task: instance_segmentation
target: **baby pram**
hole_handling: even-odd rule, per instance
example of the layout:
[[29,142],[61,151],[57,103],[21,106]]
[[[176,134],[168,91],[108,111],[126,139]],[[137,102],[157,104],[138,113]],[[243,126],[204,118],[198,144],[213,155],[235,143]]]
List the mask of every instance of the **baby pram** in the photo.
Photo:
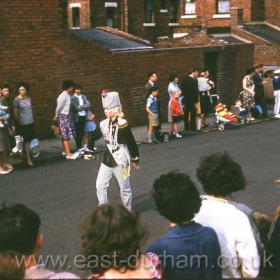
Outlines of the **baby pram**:
[[219,131],[221,131],[225,130],[226,126],[232,125],[237,123],[238,121],[238,117],[227,110],[226,105],[221,103],[218,103],[220,100],[218,95],[216,95],[214,96],[215,100],[216,101],[211,104],[215,104],[214,109],[215,111],[215,115],[212,122],[210,122],[209,126],[216,127],[217,127]]

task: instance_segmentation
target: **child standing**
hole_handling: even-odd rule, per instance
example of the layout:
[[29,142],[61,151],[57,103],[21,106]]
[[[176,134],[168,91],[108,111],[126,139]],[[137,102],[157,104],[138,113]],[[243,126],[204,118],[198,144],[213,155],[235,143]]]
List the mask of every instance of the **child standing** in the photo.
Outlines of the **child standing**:
[[150,92],[149,90],[150,94],[148,98],[147,97],[146,110],[148,114],[149,123],[148,134],[148,144],[157,143],[155,135],[155,129],[158,125],[159,127],[158,104],[158,100],[157,98],[159,91],[158,87],[151,87]]
[[95,143],[92,139],[91,135],[96,131],[97,127],[95,122],[94,121],[95,116],[91,111],[87,111],[86,120],[87,118],[87,120],[85,124],[84,131],[85,131],[83,141],[84,144],[83,149],[85,151],[95,151],[98,149],[94,146],[95,144]]
[[178,99],[180,98],[180,93],[178,92],[172,92],[173,96],[170,104],[172,116],[172,130],[174,133],[176,138],[182,138],[182,134],[181,136],[178,132],[178,128],[177,123],[184,119],[183,118],[184,113],[182,109],[181,110],[181,105]]

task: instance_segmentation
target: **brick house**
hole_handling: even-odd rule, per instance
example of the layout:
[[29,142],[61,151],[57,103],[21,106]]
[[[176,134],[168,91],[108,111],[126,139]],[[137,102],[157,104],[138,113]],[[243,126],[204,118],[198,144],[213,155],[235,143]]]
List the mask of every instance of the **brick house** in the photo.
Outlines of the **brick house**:
[[[69,0],[69,26],[71,29],[77,20],[73,20],[73,14],[80,15],[80,28],[90,28],[100,26],[109,26],[129,33],[142,38],[155,42],[159,41],[163,38],[175,38],[185,36],[191,33],[206,30],[207,34],[221,38],[221,34],[226,34],[240,37],[249,42],[255,43],[255,62],[262,62],[265,64],[280,64],[280,59],[277,54],[279,51],[280,35],[279,30],[280,26],[279,17],[280,10],[278,0],[165,0],[119,0],[110,2],[97,0]],[[238,16],[234,8],[238,8],[241,17],[237,27],[236,17]],[[80,14],[77,11],[76,5],[80,5]]]
[[100,96],[101,89],[105,87],[119,91],[124,110],[131,125],[146,124],[145,106],[143,102],[143,87],[147,80],[147,72],[156,71],[159,77],[159,84],[163,101],[163,114],[166,115],[168,99],[167,88],[170,73],[178,73],[181,79],[185,76],[190,68],[200,68],[209,67],[217,82],[217,92],[221,95],[222,101],[230,104],[240,90],[244,70],[253,64],[253,44],[241,42],[232,44],[227,44],[216,40],[210,41],[205,45],[187,45],[175,48],[158,48],[141,39],[121,31],[106,29],[68,29],[69,21],[68,17],[69,5],[66,0],[27,0],[22,6],[22,1],[14,1],[2,0],[0,4],[0,24],[1,28],[0,37],[1,42],[0,47],[0,81],[9,83],[13,89],[12,98],[16,95],[14,88],[17,82],[24,81],[30,85],[30,95],[32,99],[37,133],[42,138],[51,137],[52,133],[50,129],[58,95],[61,91],[62,80],[71,79],[81,84],[92,105],[92,111],[96,113],[97,120],[101,120],[104,116]]

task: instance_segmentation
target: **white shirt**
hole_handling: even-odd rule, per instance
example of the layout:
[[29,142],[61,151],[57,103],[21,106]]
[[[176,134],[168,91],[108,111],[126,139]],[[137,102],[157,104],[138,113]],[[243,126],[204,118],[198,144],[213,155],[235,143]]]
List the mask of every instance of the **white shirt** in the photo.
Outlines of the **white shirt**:
[[[228,204],[226,200],[207,196],[203,196],[202,205],[199,212],[195,217],[194,220],[204,226],[208,226],[213,228],[217,234],[219,241],[223,258],[222,259],[222,274],[223,278],[253,278],[258,276],[260,263],[257,247],[253,232],[247,216],[232,205]],[[240,262],[240,267],[235,263]]]

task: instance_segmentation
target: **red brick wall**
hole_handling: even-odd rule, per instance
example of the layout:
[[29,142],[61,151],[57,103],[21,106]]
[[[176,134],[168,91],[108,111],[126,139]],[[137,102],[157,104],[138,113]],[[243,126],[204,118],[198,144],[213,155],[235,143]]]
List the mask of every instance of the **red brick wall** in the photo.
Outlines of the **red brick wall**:
[[73,28],[72,9],[70,8],[70,4],[73,3],[79,3],[81,4],[80,13],[80,27],[84,29],[85,28],[91,28],[90,15],[90,5],[89,0],[68,0],[68,18],[69,28]]
[[[178,73],[182,77],[191,67],[202,68],[204,61],[203,51],[218,48],[222,54],[219,69],[229,74],[224,74],[227,78],[237,73],[252,65],[252,52],[251,45],[243,45],[220,47],[199,47],[162,50],[112,53],[75,36],[68,33],[67,8],[66,1],[58,0],[30,0],[23,5],[18,1],[2,0],[0,6],[0,26],[2,27],[0,35],[0,72],[1,82],[9,82],[13,89],[18,81],[25,81],[31,86],[30,95],[33,101],[33,107],[37,132],[40,137],[48,137],[52,134],[50,128],[56,105],[56,100],[61,90],[61,81],[71,79],[83,85],[84,90],[92,104],[92,110],[97,114],[97,119],[101,120],[104,116],[100,98],[101,89],[105,87],[119,91],[126,115],[131,125],[137,125],[145,123],[146,119],[143,101],[142,102],[143,89],[148,71],[157,71],[162,95],[164,112],[166,112],[168,98],[167,91],[169,73]],[[222,82],[223,78],[221,72],[219,93],[236,94],[230,90],[227,84]],[[230,86],[235,89],[241,82],[240,77],[234,76]],[[237,61],[233,72],[226,60],[230,58],[230,64],[234,60],[232,55],[237,54]],[[12,98],[17,94],[13,91]]]
[[257,63],[261,63],[267,65],[280,65],[280,54],[279,56],[280,50],[280,44],[274,44],[266,43],[264,44],[256,44],[255,47],[255,62]]
[[265,3],[265,20],[270,23],[275,25],[280,26],[280,13],[279,0],[266,0]]

